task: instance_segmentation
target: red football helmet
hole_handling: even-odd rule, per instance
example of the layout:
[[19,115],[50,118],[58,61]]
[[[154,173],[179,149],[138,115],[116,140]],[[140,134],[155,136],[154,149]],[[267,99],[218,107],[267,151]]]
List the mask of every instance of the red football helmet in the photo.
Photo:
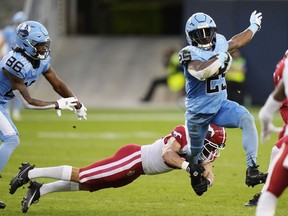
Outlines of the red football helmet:
[[284,66],[284,62],[285,60],[288,56],[288,49],[285,53],[284,57],[277,63],[275,71],[273,74],[273,78],[274,84],[276,87],[277,85],[282,78],[283,70]]
[[206,136],[204,143],[203,151],[201,153],[199,157],[199,160],[206,162],[213,162],[216,158],[220,156],[220,150],[224,149],[227,135],[226,137],[226,131],[224,127],[219,126],[212,124],[210,124]]

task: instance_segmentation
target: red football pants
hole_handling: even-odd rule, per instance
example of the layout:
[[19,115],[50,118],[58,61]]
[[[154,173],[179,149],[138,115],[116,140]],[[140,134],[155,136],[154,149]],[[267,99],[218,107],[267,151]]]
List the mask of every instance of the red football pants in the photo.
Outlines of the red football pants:
[[132,182],[136,179],[141,175],[144,174],[142,166],[141,155],[141,146],[134,144],[130,144],[124,146],[117,151],[114,156],[98,161],[86,167],[80,168],[79,175],[79,180],[81,185],[82,183],[84,187],[89,189],[90,192],[106,188],[114,187],[115,188],[124,186]]

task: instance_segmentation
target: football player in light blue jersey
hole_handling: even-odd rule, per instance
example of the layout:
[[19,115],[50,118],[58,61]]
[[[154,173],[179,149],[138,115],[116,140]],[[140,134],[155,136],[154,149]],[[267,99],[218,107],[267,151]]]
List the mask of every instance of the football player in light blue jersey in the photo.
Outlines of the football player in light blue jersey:
[[193,14],[187,21],[185,29],[186,36],[189,46],[183,48],[179,53],[179,60],[183,67],[186,80],[186,113],[185,117],[190,139],[190,152],[189,156],[190,168],[195,171],[191,178],[191,183],[193,190],[201,182],[203,169],[198,163],[198,159],[203,147],[204,140],[210,123],[214,123],[223,127],[232,128],[242,128],[242,139],[243,147],[246,153],[247,166],[246,175],[246,184],[253,187],[258,184],[266,182],[267,173],[259,172],[258,167],[256,163],[258,146],[258,135],[253,116],[249,112],[245,107],[227,99],[227,94],[225,77],[225,73],[230,67],[232,60],[230,53],[246,45],[261,28],[262,13],[254,11],[250,17],[250,26],[242,32],[232,37],[228,42],[223,35],[217,33],[217,28],[213,19],[208,15],[202,12]]
[[[21,23],[25,21],[27,21],[28,17],[23,11],[20,11],[14,14],[12,19],[13,25],[8,25],[3,29],[2,34],[2,40],[0,40],[0,58],[2,58],[5,53],[11,51],[14,46],[16,35],[16,27]],[[20,120],[21,118],[20,110],[22,109],[22,103],[16,98],[14,98],[14,99],[8,102],[5,106],[7,111],[10,113],[10,109],[13,112],[11,112],[13,120]]]
[[[62,80],[58,76],[50,64],[50,38],[47,29],[40,23],[33,21],[27,21],[20,24],[16,29],[17,35],[15,40],[16,44],[15,48],[4,56],[0,62],[0,138],[2,142],[0,146],[0,174],[10,157],[10,156],[19,144],[20,143],[18,131],[5,109],[4,105],[15,96],[22,102],[24,108],[40,110],[51,109],[56,109],[58,115],[61,116],[61,109],[68,109],[74,111],[79,120],[86,119],[86,107],[81,103],[77,99]],[[27,88],[36,81],[39,75],[43,75],[53,88],[55,92],[63,97],[56,101],[47,101],[31,98]]]

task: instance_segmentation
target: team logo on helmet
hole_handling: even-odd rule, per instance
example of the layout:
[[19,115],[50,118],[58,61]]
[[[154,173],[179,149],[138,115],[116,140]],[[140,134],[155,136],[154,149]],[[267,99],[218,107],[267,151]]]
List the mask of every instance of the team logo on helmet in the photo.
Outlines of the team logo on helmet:
[[24,39],[28,37],[30,30],[31,32],[31,27],[25,23],[22,23],[19,27],[17,34],[20,38]]

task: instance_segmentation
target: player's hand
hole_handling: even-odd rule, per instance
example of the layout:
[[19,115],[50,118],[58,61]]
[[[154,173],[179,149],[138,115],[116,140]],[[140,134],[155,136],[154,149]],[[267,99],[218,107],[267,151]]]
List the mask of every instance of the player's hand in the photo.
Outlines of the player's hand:
[[87,109],[84,105],[84,104],[81,103],[81,107],[78,109],[74,108],[74,111],[78,119],[78,120],[82,120],[83,119],[87,120]]
[[189,50],[184,48],[179,52],[179,62],[181,65],[185,65],[187,63],[192,60],[191,54]]
[[270,134],[273,133],[278,133],[282,131],[282,127],[276,127],[273,123],[269,122],[271,123],[268,123],[267,128],[267,130],[265,125],[265,130],[262,131],[261,129],[261,142],[265,142],[269,140],[270,138]]
[[261,138],[261,142],[264,142],[270,139],[270,135],[272,131],[271,129],[275,128],[276,127],[272,124],[273,114],[272,116],[271,112],[268,112],[262,107],[259,112],[258,114],[259,122],[260,120],[261,130],[260,136]]
[[205,169],[202,165],[198,164],[194,164],[190,163],[189,164],[186,170],[189,174],[190,173],[191,176],[196,177],[202,175],[202,174],[205,170]]
[[59,98],[61,99],[57,100],[58,106],[56,109],[57,114],[60,118],[61,114],[61,110],[66,109],[73,111],[75,105],[76,107],[77,103],[77,98],[73,97],[69,97],[67,98]]
[[258,27],[258,32],[261,28],[262,17],[262,13],[261,12],[257,12],[255,9],[254,13],[253,11],[250,17],[250,24],[256,24]]

